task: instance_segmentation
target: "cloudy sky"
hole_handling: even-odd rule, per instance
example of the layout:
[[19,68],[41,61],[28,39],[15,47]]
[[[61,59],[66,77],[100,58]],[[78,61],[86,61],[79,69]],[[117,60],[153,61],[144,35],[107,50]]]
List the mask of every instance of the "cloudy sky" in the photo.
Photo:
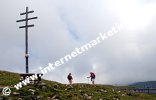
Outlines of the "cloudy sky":
[[25,11],[26,6],[28,6],[30,10],[36,11],[29,17],[37,16],[39,19],[28,22],[31,24],[35,24],[35,27],[29,29],[29,46],[30,64],[29,71],[33,73],[36,72],[40,72],[39,67],[44,67],[48,66],[48,63],[52,63],[61,58],[75,49],[96,38],[99,32],[107,32],[111,29],[113,25],[118,24],[124,24],[125,28],[117,34],[99,44],[95,47],[80,55],[52,71],[43,77],[50,80],[57,81],[63,83],[67,83],[66,75],[71,72],[74,78],[74,82],[81,82],[86,83],[88,82],[86,77],[88,76],[90,71],[96,72],[96,83],[101,84],[106,84],[123,85],[128,84],[139,81],[145,81],[156,80],[156,33],[156,0],[79,0],[75,1],[71,0],[16,0],[12,1],[8,0],[1,0],[0,3],[0,64],[0,69],[8,71],[24,73],[25,71],[25,59],[24,55],[25,45],[25,37],[24,29],[20,29],[17,27],[24,25],[24,23],[16,23],[16,20],[24,18],[24,16],[20,16],[19,14]]

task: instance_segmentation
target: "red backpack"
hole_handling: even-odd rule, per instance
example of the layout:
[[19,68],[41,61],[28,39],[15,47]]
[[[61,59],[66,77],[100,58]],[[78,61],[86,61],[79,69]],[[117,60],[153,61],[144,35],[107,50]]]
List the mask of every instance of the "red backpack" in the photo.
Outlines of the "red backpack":
[[69,75],[67,76],[68,80],[71,80],[73,78],[71,77],[73,76]]
[[95,74],[93,73],[91,73],[91,78],[95,78]]

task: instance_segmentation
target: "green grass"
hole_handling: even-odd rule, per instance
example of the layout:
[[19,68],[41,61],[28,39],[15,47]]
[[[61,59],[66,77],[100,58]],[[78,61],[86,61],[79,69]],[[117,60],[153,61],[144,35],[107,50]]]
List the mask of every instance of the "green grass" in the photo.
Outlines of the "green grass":
[[[118,100],[156,100],[156,94],[149,94],[137,93],[133,93],[126,91],[119,91],[114,89],[119,88],[133,88],[131,87],[119,87],[108,85],[95,85],[95,86],[88,84],[73,84],[72,87],[68,85],[55,82],[46,80],[41,81],[46,84],[42,85],[31,85],[25,86],[19,90],[13,89],[12,90],[12,94],[9,96],[2,96],[1,92],[0,94],[0,98],[2,98],[5,100],[11,99],[13,100],[17,100],[19,97],[19,95],[15,95],[15,92],[20,94],[20,97],[24,99],[22,100],[31,100],[31,98],[33,95],[39,99],[37,100],[52,100],[57,98],[60,100],[101,100],[117,100],[118,97]],[[0,85],[3,86],[9,86],[17,84],[19,80],[19,74],[2,71],[0,71],[1,78],[0,81]],[[30,90],[34,90],[34,92],[32,91]]]
[[16,84],[18,82],[19,82],[20,77],[19,74],[11,72],[4,71],[0,71],[0,86],[10,86]]

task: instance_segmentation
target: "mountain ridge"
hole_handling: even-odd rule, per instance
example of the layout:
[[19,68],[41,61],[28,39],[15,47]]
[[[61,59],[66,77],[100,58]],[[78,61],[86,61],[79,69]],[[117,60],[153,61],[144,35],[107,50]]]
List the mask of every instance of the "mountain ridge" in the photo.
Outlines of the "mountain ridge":
[[139,88],[146,88],[144,89],[149,88],[156,88],[156,81],[145,81],[143,82],[137,82],[129,85],[129,86],[133,86]]

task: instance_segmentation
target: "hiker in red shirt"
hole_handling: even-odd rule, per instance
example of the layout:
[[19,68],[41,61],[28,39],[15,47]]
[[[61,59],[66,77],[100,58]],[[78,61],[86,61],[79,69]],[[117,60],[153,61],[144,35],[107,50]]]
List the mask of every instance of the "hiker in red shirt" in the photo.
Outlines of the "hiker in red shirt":
[[73,79],[70,72],[67,77],[68,80],[70,85],[72,84],[72,81]]
[[94,84],[95,78],[95,73],[91,72],[90,71],[90,76],[86,78],[91,78],[92,83],[94,86],[95,82]]

